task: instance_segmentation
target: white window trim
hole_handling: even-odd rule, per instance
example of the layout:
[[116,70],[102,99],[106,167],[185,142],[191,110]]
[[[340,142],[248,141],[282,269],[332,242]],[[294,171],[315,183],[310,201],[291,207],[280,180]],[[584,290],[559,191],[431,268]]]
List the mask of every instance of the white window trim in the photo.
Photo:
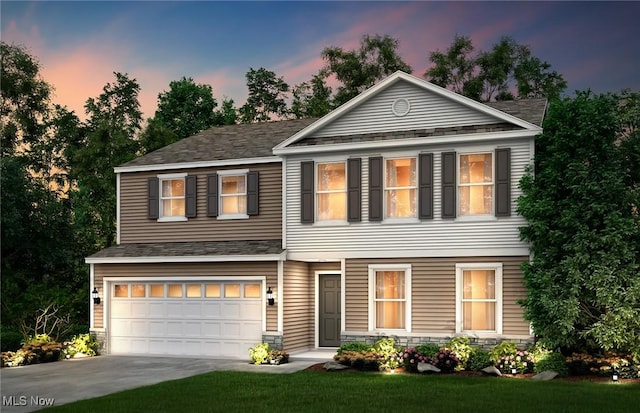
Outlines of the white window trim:
[[[411,311],[412,305],[411,268],[411,264],[372,264],[368,266],[368,327],[369,331],[394,333],[403,332],[411,332],[411,324],[412,316]],[[403,271],[405,275],[405,329],[377,329],[375,325],[376,314],[375,313],[375,273],[378,271]]]
[[[456,153],[456,159],[456,220],[466,221],[464,220],[474,221],[491,219],[489,220],[498,220],[495,216],[495,148],[489,149],[479,149]],[[460,160],[461,156],[470,155],[474,155],[477,154],[491,154],[492,166],[491,164],[492,180],[491,184],[486,183],[478,184],[460,184],[460,178],[461,174],[460,169],[461,164]],[[464,187],[481,186],[492,186],[492,199],[491,212],[488,214],[477,214],[461,215],[461,206],[460,187]]]
[[[415,153],[410,155],[403,155],[383,157],[383,204],[383,222],[392,223],[396,223],[419,222],[418,215],[418,202],[419,172],[418,157]],[[387,160],[398,160],[401,159],[415,159],[415,186],[399,187],[387,187]],[[387,204],[387,195],[389,190],[399,190],[409,190],[413,189],[415,194],[415,215],[410,217],[388,217]]]
[[[244,195],[246,200],[247,194],[247,176],[250,170],[246,169],[236,169],[234,170],[223,170],[217,172],[218,176],[218,206],[220,213],[217,218],[217,220],[249,219],[249,215],[245,213],[235,214],[223,214],[222,202],[224,197],[222,193],[222,178],[226,176],[244,176],[245,180],[245,190]],[[238,196],[238,194],[234,194],[236,195],[231,196]]]
[[[348,167],[346,159],[340,160],[326,160],[314,162],[314,205],[315,209],[314,214],[315,214],[314,225],[322,226],[325,225],[343,225],[348,223],[347,218],[348,201],[347,197],[348,191],[347,189]],[[318,167],[323,164],[344,164],[345,176],[344,175],[345,184],[344,190],[331,190],[319,191],[317,181],[318,183]],[[329,194],[332,193],[345,193],[345,218],[336,220],[321,220],[319,217],[319,202],[318,200],[319,194]]]
[[162,181],[167,180],[183,179],[185,187],[185,193],[184,197],[185,201],[185,214],[186,212],[186,181],[187,173],[178,173],[176,174],[161,174],[157,175],[159,188],[158,187],[159,217],[156,222],[171,222],[188,221],[188,218],[185,216],[163,216]]
[[[503,263],[456,263],[456,333],[471,333],[481,335],[489,335],[502,334],[503,326]],[[463,330],[463,307],[462,303],[463,295],[463,270],[493,270],[495,273],[495,287],[496,307],[495,311],[496,321],[495,319],[496,330]]]

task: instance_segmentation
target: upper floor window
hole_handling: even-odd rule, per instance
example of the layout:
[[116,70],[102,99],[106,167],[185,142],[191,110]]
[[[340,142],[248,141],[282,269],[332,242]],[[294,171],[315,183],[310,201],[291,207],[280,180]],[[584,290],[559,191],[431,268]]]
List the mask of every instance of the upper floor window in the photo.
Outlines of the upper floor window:
[[220,186],[220,217],[224,218],[225,216],[234,217],[247,216],[247,195],[246,172],[222,171],[219,172]]
[[416,167],[416,158],[400,158],[396,159],[385,159],[385,185],[384,189],[385,203],[385,218],[411,218],[416,217],[416,198],[417,190]]
[[493,213],[493,190],[494,186],[492,153],[480,153],[476,154],[461,154],[459,157],[459,183],[458,187],[459,195],[459,213],[461,216],[474,215],[489,215]]
[[410,331],[411,285],[411,265],[369,265],[369,285],[370,297],[369,326],[370,330],[399,330]]
[[185,181],[183,177],[181,178],[174,178],[160,179],[161,190],[160,201],[160,217],[185,217]]
[[502,333],[502,263],[489,263],[467,264],[456,264],[456,285],[457,299],[456,303],[457,313],[457,332],[471,331]]
[[318,163],[316,175],[317,179],[316,187],[317,209],[317,221],[346,220],[347,193],[346,190],[346,166],[345,162],[332,162],[330,163]]

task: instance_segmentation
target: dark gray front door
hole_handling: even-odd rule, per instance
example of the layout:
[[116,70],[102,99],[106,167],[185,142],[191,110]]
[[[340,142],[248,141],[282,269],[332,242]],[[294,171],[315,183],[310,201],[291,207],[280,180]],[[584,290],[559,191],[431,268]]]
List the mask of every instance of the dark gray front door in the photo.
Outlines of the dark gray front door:
[[341,288],[340,275],[328,274],[321,274],[319,278],[319,347],[336,347],[340,346],[341,317]]

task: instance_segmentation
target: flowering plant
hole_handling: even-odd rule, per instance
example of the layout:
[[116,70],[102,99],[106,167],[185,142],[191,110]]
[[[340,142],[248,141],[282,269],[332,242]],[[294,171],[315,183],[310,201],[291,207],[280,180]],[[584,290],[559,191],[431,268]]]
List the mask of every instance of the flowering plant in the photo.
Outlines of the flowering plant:
[[442,372],[449,373],[454,371],[460,362],[459,358],[453,350],[447,348],[443,348],[436,354],[432,357],[430,363],[439,368]]
[[534,367],[534,363],[533,359],[530,354],[526,351],[522,350],[517,350],[515,353],[507,355],[502,356],[497,364],[497,368],[503,373],[509,374],[513,373],[513,368],[518,373],[527,373],[532,372]]
[[417,372],[417,367],[418,363],[428,363],[432,360],[430,358],[424,355],[414,348],[409,347],[400,352],[401,363],[405,370],[411,372]]

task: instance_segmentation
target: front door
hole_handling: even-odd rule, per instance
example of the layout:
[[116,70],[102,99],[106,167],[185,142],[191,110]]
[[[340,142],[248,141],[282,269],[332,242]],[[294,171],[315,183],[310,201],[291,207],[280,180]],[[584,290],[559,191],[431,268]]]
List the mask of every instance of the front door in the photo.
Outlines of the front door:
[[341,317],[341,276],[337,274],[320,274],[319,279],[319,347],[340,347]]

